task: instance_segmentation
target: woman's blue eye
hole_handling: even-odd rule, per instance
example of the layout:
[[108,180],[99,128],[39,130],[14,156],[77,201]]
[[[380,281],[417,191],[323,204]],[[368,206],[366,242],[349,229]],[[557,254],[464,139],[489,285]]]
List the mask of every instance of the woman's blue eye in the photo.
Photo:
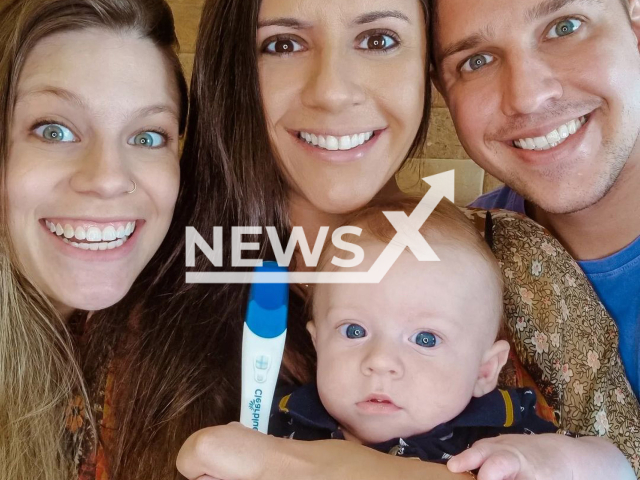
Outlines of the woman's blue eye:
[[301,44],[292,39],[284,38],[274,40],[268,43],[264,49],[264,51],[271,54],[280,55],[284,55],[301,51],[304,48]]
[[561,21],[556,24],[548,33],[547,38],[557,38],[567,36],[573,33],[579,29],[582,25],[582,21],[574,18],[570,18]]
[[349,324],[341,326],[341,333],[345,336],[350,339],[357,339],[362,338],[366,336],[366,330],[361,326],[357,324]]
[[151,148],[157,148],[164,145],[166,141],[165,137],[157,132],[147,131],[148,132],[143,132],[136,135],[129,140],[128,144],[136,146]]
[[390,35],[386,34],[372,34],[364,37],[358,45],[358,49],[369,50],[388,50],[394,48],[399,42]]
[[34,130],[35,134],[41,137],[48,142],[59,143],[76,142],[77,140],[73,133],[67,128],[59,124],[46,124],[38,127]]
[[476,71],[493,62],[494,60],[493,56],[488,54],[476,54],[467,59],[460,70],[470,72]]
[[418,346],[430,348],[434,347],[440,343],[440,339],[434,334],[430,332],[423,331],[416,334],[413,340]]

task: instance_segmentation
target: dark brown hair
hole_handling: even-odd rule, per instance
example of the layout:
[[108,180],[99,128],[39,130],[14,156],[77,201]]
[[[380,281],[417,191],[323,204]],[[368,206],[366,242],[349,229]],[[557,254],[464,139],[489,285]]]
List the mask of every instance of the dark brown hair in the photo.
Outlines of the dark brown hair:
[[[182,177],[194,180],[179,195],[173,223],[162,247],[146,271],[157,274],[154,282],[141,281],[129,296],[142,295],[145,299],[137,308],[135,329],[118,360],[116,399],[119,418],[111,458],[112,480],[178,478],[173,467],[178,450],[185,439],[199,428],[237,420],[239,415],[241,340],[247,290],[245,285],[207,285],[185,284],[185,226],[192,226],[211,244],[213,226],[222,226],[224,239],[228,240],[233,226],[275,226],[283,242],[289,241],[288,189],[271,144],[261,98],[257,62],[256,36],[260,0],[207,0],[202,12],[190,94],[191,102],[181,169]],[[283,381],[300,382],[309,380],[314,372],[314,349],[306,332],[302,300],[294,294],[291,299],[287,346],[281,374]],[[231,256],[229,241],[223,247],[224,266],[215,268],[198,250],[193,271],[213,271],[229,269]],[[425,143],[430,103],[430,90],[427,86],[423,119],[410,153],[419,151]],[[259,258],[272,258],[263,234],[256,241],[260,242]],[[100,328],[109,329],[106,320]]]

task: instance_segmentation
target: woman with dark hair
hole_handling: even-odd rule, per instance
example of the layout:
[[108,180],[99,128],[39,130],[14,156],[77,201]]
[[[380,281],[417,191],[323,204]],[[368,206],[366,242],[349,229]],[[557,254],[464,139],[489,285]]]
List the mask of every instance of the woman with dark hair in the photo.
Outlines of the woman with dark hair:
[[0,371],[0,478],[62,480],[76,477],[91,478],[101,468],[96,426],[110,422],[110,413],[101,401],[106,367],[115,354],[131,314],[133,303],[156,275],[140,275],[161,244],[170,223],[180,185],[178,142],[186,123],[188,93],[176,52],[176,40],[171,10],[163,0],[3,0],[0,5],[0,173]]
[[[312,243],[321,226],[337,227],[346,215],[377,197],[397,192],[394,175],[407,157],[420,151],[425,142],[430,102],[426,33],[428,22],[426,2],[382,0],[362,2],[327,1],[209,0],[203,9],[192,83],[192,100],[184,156],[203,169],[189,174],[208,179],[192,194],[188,210],[195,212],[189,223],[208,240],[212,226],[222,226],[226,239],[234,226],[275,226],[284,245],[293,226],[301,226]],[[199,428],[227,423],[238,419],[241,336],[247,288],[240,285],[168,285],[184,267],[181,252],[175,251],[176,262],[167,275],[167,293],[173,289],[174,297],[140,317],[166,324],[188,317],[192,329],[183,328],[169,348],[191,352],[191,369],[183,382],[190,385],[191,405],[182,409],[183,417]],[[268,478],[383,478],[469,478],[449,473],[444,466],[405,461],[342,442],[289,442],[286,458],[275,453],[268,461],[279,468],[268,471]],[[314,350],[304,326],[304,292],[294,287],[287,345],[281,372],[283,382],[303,383],[314,375]],[[217,270],[202,254],[196,257],[196,272]],[[259,258],[270,258],[270,246],[260,237]],[[230,244],[225,242],[222,271],[231,264]],[[296,268],[305,269],[301,258],[296,256]],[[302,467],[283,473],[284,465]],[[228,448],[242,448],[240,442]]]

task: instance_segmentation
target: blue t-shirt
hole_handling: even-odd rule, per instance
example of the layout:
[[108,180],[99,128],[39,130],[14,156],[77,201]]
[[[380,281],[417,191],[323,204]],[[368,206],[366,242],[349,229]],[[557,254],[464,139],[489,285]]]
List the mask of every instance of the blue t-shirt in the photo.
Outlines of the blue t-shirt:
[[[617,324],[620,334],[620,354],[628,377],[636,397],[640,398],[640,236],[629,245],[617,253],[601,259],[578,262],[593,286],[600,299]],[[500,208],[526,214],[524,199],[510,188],[505,186],[481,196],[473,202],[471,206],[485,209]]]

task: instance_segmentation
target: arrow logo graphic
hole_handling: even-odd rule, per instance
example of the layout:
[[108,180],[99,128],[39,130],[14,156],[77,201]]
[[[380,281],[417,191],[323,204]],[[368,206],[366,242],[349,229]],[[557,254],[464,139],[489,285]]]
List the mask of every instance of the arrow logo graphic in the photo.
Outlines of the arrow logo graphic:
[[422,178],[431,187],[413,211],[409,216],[400,211],[388,212],[383,212],[396,231],[395,235],[367,272],[200,272],[186,272],[186,283],[203,283],[207,284],[230,283],[300,283],[307,284],[330,283],[379,283],[402,253],[406,247],[414,254],[419,261],[439,261],[438,257],[419,230],[442,199],[446,197],[450,201],[454,202],[454,170]]

